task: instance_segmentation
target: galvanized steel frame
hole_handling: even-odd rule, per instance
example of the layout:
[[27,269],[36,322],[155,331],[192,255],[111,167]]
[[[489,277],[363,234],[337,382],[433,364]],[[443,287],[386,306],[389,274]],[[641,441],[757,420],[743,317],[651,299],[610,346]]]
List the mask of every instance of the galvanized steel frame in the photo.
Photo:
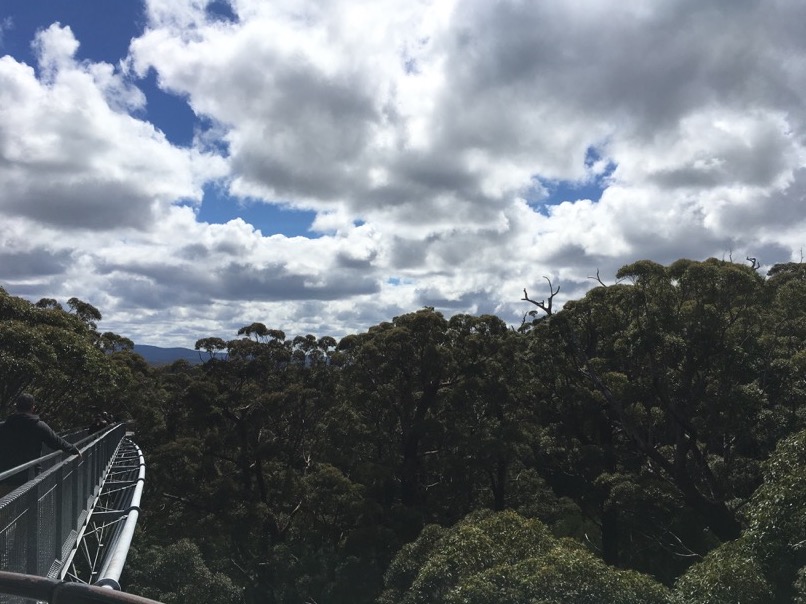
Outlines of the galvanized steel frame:
[[105,478],[97,498],[90,512],[82,534],[79,539],[80,547],[76,548],[66,562],[63,577],[69,581],[106,586],[120,590],[119,579],[122,572],[139,515],[139,508],[145,477],[145,462],[141,451],[130,439],[124,438],[119,447]]
[[72,456],[60,462],[61,451],[0,474],[0,480],[37,465],[46,469],[36,477],[0,499],[0,571],[87,583],[98,582],[119,589],[117,584],[129,546],[139,511],[139,502],[144,480],[145,466],[142,453],[126,436],[125,424],[119,424],[103,432],[89,436],[76,443],[82,452],[82,457]]

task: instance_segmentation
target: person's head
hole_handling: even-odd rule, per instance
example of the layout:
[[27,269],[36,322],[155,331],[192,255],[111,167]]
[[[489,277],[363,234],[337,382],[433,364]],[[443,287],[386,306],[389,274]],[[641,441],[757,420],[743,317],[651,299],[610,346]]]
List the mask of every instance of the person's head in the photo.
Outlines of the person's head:
[[17,411],[27,413],[31,413],[35,410],[36,406],[36,402],[34,396],[28,393],[24,393],[17,396],[15,400],[15,407]]

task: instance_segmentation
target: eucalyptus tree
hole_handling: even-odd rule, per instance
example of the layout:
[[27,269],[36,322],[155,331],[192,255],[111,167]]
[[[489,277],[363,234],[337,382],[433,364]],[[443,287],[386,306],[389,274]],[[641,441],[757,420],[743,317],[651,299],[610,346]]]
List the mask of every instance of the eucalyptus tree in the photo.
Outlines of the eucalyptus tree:
[[[534,467],[558,497],[571,499],[580,511],[575,525],[565,527],[567,533],[595,543],[607,563],[614,565],[624,563],[620,544],[623,531],[623,518],[630,510],[638,508],[647,511],[647,507],[614,498],[614,480],[633,475],[636,470],[629,441],[613,420],[600,396],[580,374],[574,356],[570,354],[564,324],[565,316],[559,313],[537,321],[527,329],[529,364],[522,365],[521,371],[529,377],[525,390],[534,428],[528,440],[534,460]],[[618,490],[621,494],[646,492],[646,489],[624,489],[623,483]]]
[[5,410],[13,399],[24,390],[29,388],[46,369],[56,363],[55,351],[49,345],[43,329],[36,318],[36,310],[28,301],[10,295],[0,287],[0,405]]
[[496,510],[522,506],[539,498],[533,489],[537,485],[525,477],[531,475],[534,460],[528,443],[535,430],[535,416],[528,404],[530,383],[523,369],[526,338],[508,327],[500,318],[490,315],[475,316],[460,314],[451,317],[447,325],[448,345],[452,353],[456,370],[455,383],[447,394],[445,408],[435,417],[442,429],[439,440],[435,443],[436,459],[442,465],[440,480],[433,488],[437,497],[454,513],[446,518],[454,521],[473,510],[484,507]]
[[676,582],[672,603],[715,604],[739,602],[750,604],[780,604],[806,601],[806,526],[802,520],[806,515],[806,484],[803,480],[803,471],[806,466],[806,431],[799,431],[783,439],[763,465],[764,483],[751,497],[746,510],[747,526],[739,539],[722,545],[711,552],[699,563],[693,566]]
[[[757,422],[763,414],[766,402],[762,374],[767,354],[761,342],[765,313],[765,283],[755,268],[712,259],[704,262],[680,260],[667,267],[645,260],[624,267],[618,272],[619,284],[594,288],[582,299],[570,303],[531,329],[543,368],[551,351],[551,386],[560,405],[541,402],[543,408],[556,409],[554,435],[565,435],[570,447],[580,455],[581,466],[594,472],[582,473],[579,489],[587,482],[603,489],[602,535],[605,542],[608,534],[619,541],[636,538],[676,552],[677,557],[696,556],[719,542],[739,537],[741,525],[737,510],[759,483]],[[612,563],[629,550],[619,545],[620,554],[603,542]],[[607,531],[607,509],[616,516],[613,530]],[[709,528],[710,540],[696,530],[698,522]]]
[[67,312],[54,299],[44,299],[35,304],[9,294],[0,287],[0,408],[5,407],[18,394],[24,390],[33,390],[51,418],[57,417],[66,422],[84,421],[93,414],[91,407],[105,407],[116,413],[115,401],[125,398],[132,378],[131,367],[106,353],[104,344],[114,340],[119,349],[126,349],[131,341],[107,331],[103,338],[95,330],[102,315],[97,309],[77,298],[71,298],[68,305],[77,312]]
[[762,342],[766,353],[762,379],[764,390],[767,395],[767,403],[756,427],[756,432],[765,451],[771,450],[779,439],[806,426],[806,263],[787,263],[773,266],[768,273],[765,301],[766,307],[764,329]]
[[649,577],[633,571],[613,570],[572,539],[556,539],[546,526],[537,520],[524,518],[511,511],[494,513],[486,512],[473,513],[449,529],[429,524],[414,542],[402,548],[385,575],[386,589],[379,600],[380,604],[415,604],[419,603],[448,604],[485,604],[489,602],[538,602],[548,604],[592,604],[602,602],[613,604],[665,604],[668,596],[667,589]]
[[428,459],[440,428],[435,418],[442,412],[447,391],[454,386],[458,378],[452,351],[449,346],[448,323],[442,315],[430,307],[371,327],[366,333],[343,338],[338,345],[341,353],[343,396],[359,423],[353,430],[353,437],[358,440],[342,461],[352,472],[366,474],[361,479],[386,503],[399,500],[406,507],[419,510],[426,499],[428,485],[440,477],[430,474]]
[[[240,328],[237,339],[201,338],[195,346],[206,360],[199,368],[180,363],[159,372],[162,386],[155,406],[162,410],[149,418],[165,437],[150,453],[152,472],[161,488],[160,494],[173,508],[170,520],[154,518],[174,538],[198,538],[198,529],[203,526],[211,537],[198,542],[207,557],[245,586],[246,601],[298,601],[307,597],[321,598],[349,581],[338,579],[341,552],[330,536],[343,534],[355,521],[352,511],[361,494],[323,458],[321,419],[331,405],[334,383],[329,358],[337,342],[331,337],[304,336],[288,340],[284,332],[256,322]],[[342,496],[324,492],[329,488],[344,490]]]
[[623,267],[618,276],[633,278],[636,285],[624,290],[629,299],[626,305],[627,316],[621,337],[613,333],[614,349],[609,364],[600,369],[582,356],[583,368],[635,446],[657,472],[671,480],[687,504],[697,512],[720,540],[736,539],[741,528],[731,501],[746,499],[758,483],[758,474],[753,462],[755,439],[753,428],[765,401],[757,373],[765,357],[759,343],[763,311],[763,278],[751,267],[713,260],[698,262],[681,260],[666,268],[644,262]]
[[178,604],[184,602],[204,602],[208,604],[238,604],[243,602],[243,590],[229,577],[220,571],[209,568],[200,549],[197,544],[187,539],[181,539],[164,546],[137,546],[130,550],[122,579],[127,592],[168,604]]

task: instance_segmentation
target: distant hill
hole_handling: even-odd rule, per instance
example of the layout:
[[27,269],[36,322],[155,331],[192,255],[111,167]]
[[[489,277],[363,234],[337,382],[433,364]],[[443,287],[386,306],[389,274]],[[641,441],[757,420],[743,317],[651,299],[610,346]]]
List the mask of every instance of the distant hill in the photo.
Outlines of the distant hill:
[[170,364],[178,360],[183,359],[187,361],[191,364],[199,364],[202,362],[199,351],[191,349],[175,347],[173,348],[164,348],[155,346],[135,344],[134,351],[142,356],[150,365],[163,365]]

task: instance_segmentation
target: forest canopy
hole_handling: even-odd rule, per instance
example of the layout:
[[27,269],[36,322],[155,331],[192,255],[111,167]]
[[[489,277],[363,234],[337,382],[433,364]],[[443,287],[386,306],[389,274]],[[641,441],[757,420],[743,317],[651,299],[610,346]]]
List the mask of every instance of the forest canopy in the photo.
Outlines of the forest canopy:
[[407,604],[417,602],[806,602],[806,490],[801,479],[806,461],[806,264],[775,265],[763,276],[756,265],[683,259],[666,266],[645,260],[622,267],[613,286],[601,284],[560,309],[552,308],[552,283],[544,302],[524,307],[525,322],[515,329],[493,315],[443,315],[432,308],[420,309],[340,339],[302,335],[290,338],[279,328],[256,322],[242,327],[231,341],[201,334],[196,346],[204,363],[148,367],[125,337],[98,331],[102,313],[79,299],[30,303],[0,290],[0,404],[6,412],[14,395],[27,389],[44,401],[48,420],[65,427],[89,419],[100,406],[132,422],[148,468],[142,515],[123,582],[125,590],[168,602],[191,602],[204,592],[207,602],[306,602]]

